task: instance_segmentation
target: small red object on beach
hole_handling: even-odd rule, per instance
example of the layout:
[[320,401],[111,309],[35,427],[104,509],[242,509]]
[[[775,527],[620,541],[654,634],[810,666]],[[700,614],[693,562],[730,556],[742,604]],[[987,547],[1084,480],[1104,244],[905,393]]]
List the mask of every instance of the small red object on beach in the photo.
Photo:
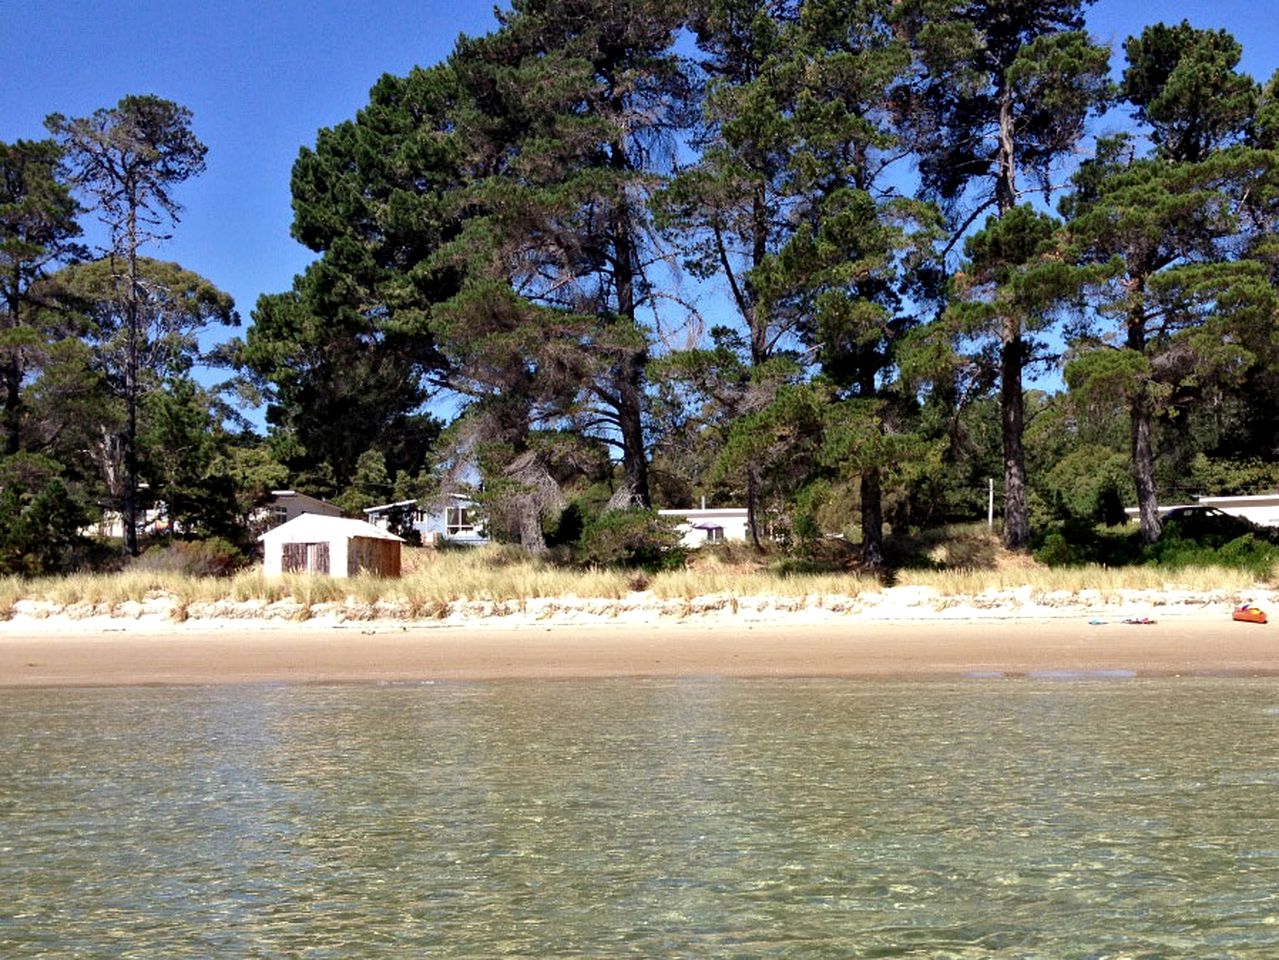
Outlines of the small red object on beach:
[[1265,612],[1250,604],[1244,604],[1234,610],[1231,618],[1236,621],[1265,624],[1268,621]]

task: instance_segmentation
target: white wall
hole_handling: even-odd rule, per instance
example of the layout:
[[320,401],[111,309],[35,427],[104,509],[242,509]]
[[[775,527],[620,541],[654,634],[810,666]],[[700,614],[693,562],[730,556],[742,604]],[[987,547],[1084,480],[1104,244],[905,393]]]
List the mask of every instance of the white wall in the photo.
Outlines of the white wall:
[[709,531],[698,529],[699,525],[714,525],[722,528],[725,542],[744,542],[748,539],[747,524],[747,510],[743,508],[717,508],[713,509],[660,510],[658,515],[680,520],[678,528],[681,535],[681,546],[692,549],[708,544]]
[[[269,531],[263,539],[264,550],[263,571],[267,574],[282,574],[283,548],[285,543],[296,542],[319,542],[317,541],[301,541],[271,536]],[[330,554],[330,575],[336,577],[348,577],[348,552],[349,540],[345,537],[339,537],[328,541]]]

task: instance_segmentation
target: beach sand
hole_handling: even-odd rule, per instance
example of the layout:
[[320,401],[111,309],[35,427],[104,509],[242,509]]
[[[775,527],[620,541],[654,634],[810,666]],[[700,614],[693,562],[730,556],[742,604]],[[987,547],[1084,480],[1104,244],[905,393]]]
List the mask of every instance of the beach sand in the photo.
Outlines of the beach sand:
[[199,622],[180,624],[146,621],[7,623],[0,632],[0,687],[107,685],[601,678],[606,677],[918,677],[1126,675],[1279,675],[1279,632],[1274,625],[1243,624],[1215,615],[1174,617],[1147,625],[1125,624],[1116,619],[1093,625],[1086,618],[977,620],[861,621],[737,624],[730,621],[608,625],[408,626],[378,622],[321,626],[280,623]]

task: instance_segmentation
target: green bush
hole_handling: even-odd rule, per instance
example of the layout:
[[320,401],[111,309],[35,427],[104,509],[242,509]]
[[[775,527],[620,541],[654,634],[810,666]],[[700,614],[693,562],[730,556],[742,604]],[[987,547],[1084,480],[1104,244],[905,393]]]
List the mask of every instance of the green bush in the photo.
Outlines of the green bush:
[[1035,560],[1051,567],[1085,565],[1089,560],[1088,551],[1083,545],[1070,542],[1062,532],[1058,531],[1047,534],[1042,546],[1033,553]]
[[1123,504],[1136,496],[1124,455],[1099,446],[1090,445],[1079,448],[1055,463],[1039,483],[1036,492],[1038,505],[1048,519],[1071,523],[1119,525],[1126,522]]
[[643,567],[647,569],[673,569],[684,565],[685,554],[679,547],[679,536],[674,523],[668,519],[659,516],[655,510],[638,509],[609,510],[587,523],[583,531],[577,556],[581,562],[598,565]]
[[85,561],[91,546],[81,530],[90,520],[89,511],[56,476],[35,490],[23,492],[10,484],[0,494],[0,573],[28,575],[63,573],[74,569]]
[[1145,549],[1150,562],[1166,567],[1222,566],[1249,571],[1259,577],[1266,577],[1279,561],[1279,546],[1257,539],[1253,534],[1247,534],[1218,546],[1167,535]]

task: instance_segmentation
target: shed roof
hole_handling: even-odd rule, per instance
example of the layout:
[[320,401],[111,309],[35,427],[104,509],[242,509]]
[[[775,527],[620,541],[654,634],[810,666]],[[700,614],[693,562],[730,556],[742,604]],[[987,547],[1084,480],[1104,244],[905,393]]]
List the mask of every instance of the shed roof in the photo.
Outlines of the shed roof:
[[280,540],[286,542],[316,542],[336,539],[371,538],[403,542],[401,538],[363,520],[304,513],[259,536],[259,540]]

